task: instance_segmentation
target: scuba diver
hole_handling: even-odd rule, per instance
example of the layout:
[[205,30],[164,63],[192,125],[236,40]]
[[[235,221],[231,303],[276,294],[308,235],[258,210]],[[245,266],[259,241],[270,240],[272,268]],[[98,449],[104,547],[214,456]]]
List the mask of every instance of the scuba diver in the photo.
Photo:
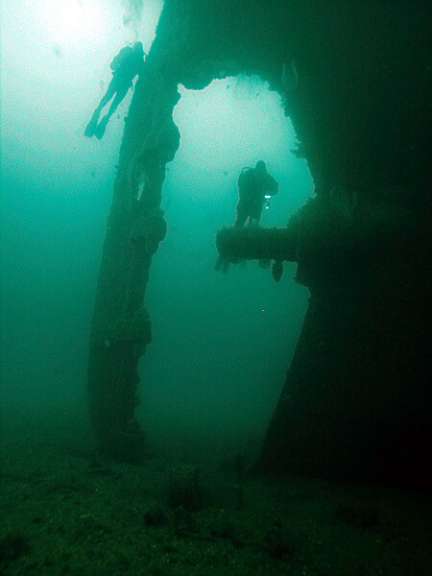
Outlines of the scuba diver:
[[[263,208],[269,205],[269,199],[278,192],[279,186],[277,182],[268,172],[264,161],[260,160],[256,164],[254,168],[247,167],[242,170],[238,179],[239,199],[237,207],[237,215],[234,228],[242,228],[247,225],[252,226],[258,226],[261,216]],[[218,259],[215,266],[216,270],[228,271],[230,265],[229,261],[225,260],[219,255]],[[260,260],[260,265],[266,267],[270,263],[264,260]]]
[[[121,49],[111,62],[111,68],[113,76],[106,92],[92,116],[85,130],[85,137],[89,137],[95,136],[100,140],[103,136],[107,125],[110,119],[128,92],[132,85],[134,78],[142,73],[144,65],[144,59],[145,53],[141,42],[137,42],[132,46],[127,46]],[[103,109],[112,99],[112,102],[108,112],[100,122],[99,117]]]
[[238,180],[239,200],[237,207],[237,216],[235,224],[235,228],[241,228],[248,224],[257,226],[260,220],[263,208],[272,196],[278,192],[278,183],[268,172],[264,161],[260,160],[256,164],[255,168],[244,168],[241,173]]

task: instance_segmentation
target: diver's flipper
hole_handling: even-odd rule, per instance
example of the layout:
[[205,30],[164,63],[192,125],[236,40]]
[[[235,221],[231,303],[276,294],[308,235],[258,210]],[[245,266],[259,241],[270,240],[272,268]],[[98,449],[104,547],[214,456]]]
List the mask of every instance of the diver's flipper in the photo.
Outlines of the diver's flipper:
[[90,138],[95,135],[95,131],[97,126],[97,122],[96,121],[92,119],[87,125],[85,129],[84,135],[89,138]]
[[98,140],[101,140],[103,138],[107,124],[107,122],[103,120],[98,124],[94,130],[94,134]]

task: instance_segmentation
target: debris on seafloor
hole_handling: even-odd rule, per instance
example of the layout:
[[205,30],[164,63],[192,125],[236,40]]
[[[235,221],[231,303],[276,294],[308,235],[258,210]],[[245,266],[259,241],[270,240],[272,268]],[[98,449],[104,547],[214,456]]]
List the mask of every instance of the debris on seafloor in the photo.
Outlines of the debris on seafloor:
[[225,510],[221,509],[215,513],[214,517],[210,525],[209,530],[210,536],[216,540],[224,540],[230,542],[234,548],[241,548],[244,544],[239,534],[239,531],[230,514],[228,514]]
[[264,539],[264,550],[273,558],[279,560],[285,560],[291,557],[294,553],[294,546],[288,537],[280,519],[276,519],[266,532]]
[[181,465],[171,468],[169,476],[168,489],[168,503],[170,507],[174,509],[178,508],[182,508],[187,511],[198,511],[202,506],[202,492],[200,484],[200,477],[199,470],[196,466]]
[[340,504],[336,509],[336,515],[338,519],[347,524],[359,529],[366,530],[372,530],[378,528],[381,523],[381,516],[379,507],[371,504]]
[[182,506],[178,506],[173,510],[173,514],[172,518],[174,531],[177,537],[189,537],[197,532],[197,524],[193,514],[191,511],[184,508]]
[[164,509],[159,503],[155,502],[150,504],[144,513],[144,522],[147,527],[154,527],[152,528],[162,527],[167,525],[169,520],[167,513]]
[[15,561],[30,553],[30,544],[27,537],[20,533],[11,532],[0,538],[0,569],[6,568]]

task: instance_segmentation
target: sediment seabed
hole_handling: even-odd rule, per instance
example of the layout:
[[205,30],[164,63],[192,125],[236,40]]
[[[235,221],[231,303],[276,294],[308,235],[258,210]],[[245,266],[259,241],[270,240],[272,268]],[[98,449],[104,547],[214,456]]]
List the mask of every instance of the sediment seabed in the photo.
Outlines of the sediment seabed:
[[30,433],[24,438],[9,438],[2,442],[0,477],[0,575],[5,576],[34,574],[41,575],[145,575],[149,576],[240,575],[388,575],[432,575],[432,542],[431,503],[428,495],[331,484],[320,481],[297,479],[264,481],[243,476],[235,459],[222,465],[198,466],[194,463],[174,463],[155,457],[138,466],[110,462],[99,458],[90,450],[59,441],[54,444]]

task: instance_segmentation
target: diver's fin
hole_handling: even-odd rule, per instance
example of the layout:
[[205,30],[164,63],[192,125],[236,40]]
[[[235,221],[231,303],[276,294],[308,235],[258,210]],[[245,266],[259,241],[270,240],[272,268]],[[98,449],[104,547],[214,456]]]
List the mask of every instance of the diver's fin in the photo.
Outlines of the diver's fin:
[[98,140],[101,140],[103,137],[105,133],[105,130],[107,125],[107,121],[103,120],[95,127],[94,132],[94,134]]
[[90,138],[95,135],[96,124],[92,119],[88,124],[85,129],[84,135],[88,138]]

